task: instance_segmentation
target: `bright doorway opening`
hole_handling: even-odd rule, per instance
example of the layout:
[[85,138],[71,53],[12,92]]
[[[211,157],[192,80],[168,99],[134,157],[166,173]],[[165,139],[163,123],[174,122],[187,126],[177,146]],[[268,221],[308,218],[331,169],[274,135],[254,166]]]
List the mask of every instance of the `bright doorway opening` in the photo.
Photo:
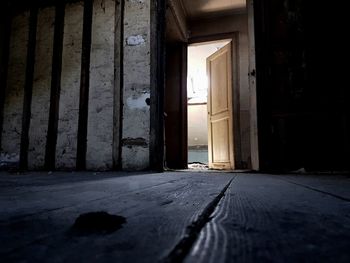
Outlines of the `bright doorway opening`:
[[[197,163],[213,169],[226,170],[238,170],[253,169],[258,170],[257,115],[255,69],[254,25],[253,6],[252,1],[240,0],[231,1],[221,0],[190,1],[178,0],[167,0],[166,19],[165,74],[164,105],[164,167],[171,169],[187,169],[189,164]],[[211,75],[208,72],[208,62],[210,66]],[[210,84],[215,88],[209,89]]]
[[232,40],[219,40],[221,41],[204,42],[193,44],[188,46],[188,53],[187,90],[188,133],[188,163],[190,168],[200,169],[205,169],[209,167],[209,154],[208,150],[209,146],[209,133],[208,129],[210,128],[208,121],[209,116],[208,101],[209,78],[208,73],[208,58],[230,43]]

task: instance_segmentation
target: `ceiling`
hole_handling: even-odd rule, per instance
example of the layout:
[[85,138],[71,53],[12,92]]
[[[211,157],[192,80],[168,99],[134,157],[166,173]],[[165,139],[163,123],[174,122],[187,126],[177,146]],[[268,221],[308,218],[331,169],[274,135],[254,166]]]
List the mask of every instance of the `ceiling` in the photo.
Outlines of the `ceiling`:
[[220,16],[237,12],[244,10],[246,6],[246,0],[182,0],[180,1],[187,16],[191,20],[208,17]]

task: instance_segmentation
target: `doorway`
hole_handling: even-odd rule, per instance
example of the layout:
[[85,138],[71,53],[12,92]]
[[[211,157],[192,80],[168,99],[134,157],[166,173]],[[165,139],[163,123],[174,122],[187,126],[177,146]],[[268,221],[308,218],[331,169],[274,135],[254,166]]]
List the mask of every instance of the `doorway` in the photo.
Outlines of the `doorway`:
[[[210,166],[215,169],[258,169],[258,153],[257,140],[255,74],[249,74],[255,70],[253,9],[251,1],[235,1],[235,5],[226,1],[202,1],[203,5],[181,0],[168,0],[166,11],[165,85],[164,93],[165,149],[165,167],[176,169],[182,169],[187,168],[189,163],[197,163]],[[214,111],[212,107],[208,107],[208,84],[210,76],[207,71],[207,59],[216,52],[225,47],[230,45],[230,50],[225,56],[230,58],[226,60],[220,59],[214,63],[219,64],[225,61],[230,65],[231,76],[226,76],[231,83],[226,85],[227,90],[214,89],[219,90],[215,95],[225,94],[216,104]],[[214,48],[202,57],[201,71],[192,68],[196,63],[193,58],[193,53],[210,45]],[[207,121],[211,118],[218,117],[213,124]],[[218,69],[215,73],[222,74],[222,70]],[[217,77],[216,82],[220,83],[221,77]],[[227,105],[221,102],[228,101]],[[213,116],[217,113],[221,116]],[[208,113],[213,115],[208,117]]]
[[[212,58],[222,50],[225,46],[230,45],[232,40],[228,39],[215,41],[195,43],[188,46],[188,58],[187,63],[188,67],[187,76],[187,101],[188,123],[187,127],[188,131],[188,162],[189,168],[196,169],[205,169],[210,167],[213,168],[213,155],[214,151],[208,151],[213,148],[213,142],[217,142],[214,137],[220,136],[212,133],[213,129],[211,129],[208,102],[208,92],[211,87],[209,81],[211,79],[209,75],[210,71],[208,67],[210,64],[210,58]],[[230,142],[227,146],[231,148]],[[225,151],[223,148],[220,152]]]

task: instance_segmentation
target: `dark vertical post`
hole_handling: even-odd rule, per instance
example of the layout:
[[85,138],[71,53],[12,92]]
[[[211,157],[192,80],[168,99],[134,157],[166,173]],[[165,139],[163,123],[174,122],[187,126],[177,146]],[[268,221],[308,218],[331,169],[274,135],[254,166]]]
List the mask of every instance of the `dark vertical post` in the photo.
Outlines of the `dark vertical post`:
[[180,102],[180,106],[179,104],[180,112],[181,127],[180,129],[181,159],[181,165],[183,169],[187,169],[188,165],[188,115],[187,110],[188,112],[187,93],[187,62],[188,54],[187,43],[181,43],[180,45],[181,59],[180,64],[181,62],[181,79]]
[[153,0],[151,10],[151,106],[151,119],[150,142],[150,168],[157,171],[163,171],[164,167],[164,98],[165,76],[165,23],[166,25],[165,15],[166,1],[162,0]]
[[59,103],[61,84],[62,58],[64,28],[65,3],[58,2],[56,9],[55,19],[54,36],[53,52],[52,63],[52,68],[51,87],[50,100],[49,121],[48,126],[46,147],[45,160],[45,168],[49,170],[55,169],[56,149],[57,139],[57,135],[59,112]]
[[121,145],[122,137],[122,132],[123,124],[122,126],[123,106],[123,87],[124,63],[123,59],[124,53],[123,54],[124,46],[124,22],[125,0],[116,1],[116,11],[115,34],[115,79],[114,114],[114,118],[113,145],[113,165],[114,169],[121,170],[121,163],[122,149]]
[[233,101],[233,127],[234,153],[235,169],[242,169],[247,167],[242,167],[242,154],[241,139],[242,141],[241,132],[241,121],[240,116],[241,112],[240,101],[239,70],[240,69],[239,64],[239,49],[238,45],[239,41],[239,34],[235,34],[235,35],[232,39],[231,45],[232,55],[232,67]]
[[76,166],[78,170],[84,170],[86,166],[87,134],[88,114],[89,86],[90,72],[90,61],[92,29],[93,2],[94,0],[84,0],[84,12],[82,50],[81,69],[80,95],[79,112],[78,132],[77,155],[77,161]]
[[7,1],[3,6],[0,12],[0,148],[1,150],[2,141],[3,119],[4,108],[5,98],[5,94],[7,83],[8,66],[9,56],[10,37],[11,27],[11,20],[10,9]]
[[30,11],[29,26],[29,32],[27,54],[26,76],[25,80],[24,93],[23,107],[22,124],[21,143],[20,152],[20,169],[23,170],[27,169],[28,165],[28,158],[29,136],[29,131],[31,115],[32,90],[33,86],[34,68],[35,60],[36,38],[38,10],[38,7],[32,7]]

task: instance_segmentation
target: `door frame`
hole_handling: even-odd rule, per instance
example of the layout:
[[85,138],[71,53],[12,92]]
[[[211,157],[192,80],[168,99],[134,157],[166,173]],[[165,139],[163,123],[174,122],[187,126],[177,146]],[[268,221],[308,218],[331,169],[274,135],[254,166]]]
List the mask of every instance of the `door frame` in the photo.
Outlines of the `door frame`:
[[[151,99],[150,106],[151,110],[150,123],[150,143],[149,147],[150,157],[150,169],[161,172],[164,171],[164,162],[165,158],[164,147],[164,103],[165,73],[165,52],[166,48],[165,37],[165,27],[166,21],[165,17],[166,9],[166,1],[162,0],[151,0],[151,21],[150,25],[151,41]],[[254,9],[254,0],[247,0],[248,23],[249,53],[249,78],[250,100],[250,127],[251,161],[251,166],[253,170],[259,170],[260,166],[259,153],[258,122],[256,76],[256,51],[255,42]],[[220,34],[197,38],[189,39],[188,43],[203,42],[223,38],[228,39],[233,36],[236,36],[234,32],[226,34]],[[235,152],[237,161],[240,159]],[[239,137],[237,133],[235,138]],[[236,112],[234,107],[234,112]]]
[[164,131],[165,127],[164,122],[164,109],[165,69],[166,62],[165,60],[166,44],[165,38],[166,28],[165,29],[166,22],[166,1],[162,0],[150,0],[151,7],[150,36],[151,58],[151,70],[150,107],[150,131],[149,154],[149,161],[150,169],[159,172],[163,172],[164,170],[165,151],[164,142]]
[[238,45],[239,41],[238,39],[239,35],[237,32],[218,34],[213,35],[190,38],[188,42],[188,46],[192,44],[197,44],[207,42],[226,40],[231,40],[231,47],[232,55],[231,53],[232,71],[232,97],[233,105],[232,109],[233,131],[233,143],[234,165],[235,169],[239,169],[242,165],[242,153],[241,140],[240,117],[240,92],[239,69],[239,55]]
[[255,31],[255,27],[254,0],[247,0],[246,3],[247,7],[248,19],[248,31],[249,53],[249,77],[250,111],[250,143],[251,169],[257,171],[260,169],[259,148],[258,123],[258,104],[257,95],[256,72],[257,71],[256,64],[256,52]]

